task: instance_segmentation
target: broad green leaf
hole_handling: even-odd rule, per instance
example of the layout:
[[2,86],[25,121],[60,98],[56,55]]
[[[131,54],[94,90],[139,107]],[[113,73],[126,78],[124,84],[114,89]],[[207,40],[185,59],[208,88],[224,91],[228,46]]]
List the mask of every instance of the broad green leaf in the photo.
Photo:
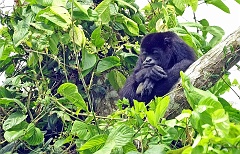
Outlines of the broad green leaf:
[[44,138],[44,135],[39,128],[35,127],[33,134],[30,138],[26,139],[26,142],[30,145],[38,145],[42,143]]
[[203,25],[199,23],[193,22],[183,22],[185,23],[180,23],[181,26],[190,27],[196,27],[202,29],[203,27]]
[[210,92],[208,91],[204,91],[194,87],[191,83],[189,78],[181,71],[180,74],[182,81],[182,87],[183,85],[185,95],[191,107],[194,109],[201,99],[204,99],[209,97],[210,98],[216,101],[218,101],[217,97]]
[[114,56],[111,56],[107,57],[101,60],[98,64],[97,68],[97,72],[98,72],[100,73],[110,69],[111,68],[112,68],[116,66],[120,66],[120,59],[118,57]]
[[211,34],[214,36],[223,36],[225,33],[223,29],[221,27],[217,26],[208,26],[206,30]]
[[89,18],[88,12],[86,8],[85,7],[80,4],[82,3],[80,3],[76,0],[74,0],[74,5],[79,9],[81,16],[83,16]]
[[165,150],[166,147],[167,149],[167,145],[162,144],[160,145],[149,145],[149,148],[143,153],[146,154],[162,154],[166,153]]
[[61,27],[65,30],[71,25],[71,17],[67,10],[63,7],[59,6],[50,6],[52,7],[47,7],[46,9],[39,11],[39,14],[38,12],[37,17],[42,17]]
[[223,29],[221,27],[217,26],[208,26],[206,29],[209,33],[213,35],[213,37],[210,41],[209,44],[212,48],[213,47],[218,44],[221,40],[225,33]]
[[25,42],[25,38],[26,40],[30,34],[29,30],[28,32],[29,26],[26,22],[27,21],[21,20],[23,21],[19,21],[17,25],[14,27],[13,42],[16,47],[22,43],[24,40]]
[[27,115],[25,115],[20,112],[15,112],[11,114],[6,120],[5,122],[4,120],[3,126],[3,130],[6,130],[4,131],[8,130],[24,121],[27,117]]
[[52,6],[61,6],[66,7],[66,5],[68,1],[69,0],[50,0],[48,1],[53,1],[52,4]]
[[30,25],[37,29],[42,31],[48,35],[52,35],[54,32],[53,28],[50,26],[40,22],[35,22],[37,23],[30,23]]
[[77,86],[71,83],[66,83],[62,84],[58,89],[57,92],[66,98],[72,103],[79,108],[84,110],[87,111],[87,107],[85,103],[85,102],[80,94],[79,94]]
[[104,45],[105,41],[102,37],[101,39],[101,27],[96,28],[92,33],[91,36],[91,42],[98,48],[102,47]]
[[107,24],[110,20],[110,8],[109,6],[112,1],[113,0],[103,0],[95,9],[96,12],[98,13],[102,23],[105,24]]
[[[224,108],[223,107],[219,101],[215,99],[217,98],[213,95],[209,96],[210,97],[204,98],[204,97],[199,101],[198,105],[205,105],[207,107],[206,111],[210,114],[212,114],[215,110],[220,109]],[[211,96],[214,96],[213,99]]]
[[119,148],[124,146],[129,142],[130,142],[134,134],[133,130],[129,127],[123,124],[122,125],[115,127],[117,128],[112,129],[103,148],[96,152],[94,153],[97,154],[110,154],[113,148]]
[[89,139],[85,144],[81,146],[80,151],[89,150],[92,152],[95,152],[104,146],[104,145],[107,140],[107,138],[108,136],[104,134],[99,134],[101,135],[97,135]]
[[108,72],[108,76],[107,76],[110,83],[114,88],[116,90],[117,90],[121,89],[124,85],[126,81],[126,77],[120,72],[116,70],[112,70],[109,74]]
[[191,7],[194,12],[197,10],[198,4],[198,0],[186,0],[186,1]]
[[32,123],[28,124],[28,125],[26,129],[24,129],[25,134],[24,135],[23,140],[26,140],[30,138],[30,136],[31,138],[33,134],[34,136],[35,130],[35,125]]
[[129,3],[124,1],[125,0],[116,0],[120,6],[126,6],[132,9],[133,10],[135,11],[133,12],[137,12],[137,9]]
[[236,2],[240,4],[240,0],[235,0]]
[[154,111],[148,111],[146,112],[148,121],[152,126],[156,127],[157,125],[156,117],[154,113]]
[[[8,97],[12,97],[12,95],[10,91],[4,87],[0,86],[0,98]],[[8,105],[6,104],[5,103],[0,101],[0,104],[4,103],[2,104]]]
[[37,53],[32,52],[28,54],[30,55],[29,56],[27,60],[27,64],[29,67],[33,67],[37,65],[35,64],[38,64],[39,60],[38,62],[38,57]]
[[82,53],[82,70],[84,71],[91,68],[96,64],[97,60],[96,55],[94,54],[89,53],[87,50],[83,50]]
[[52,54],[57,55],[59,50],[58,48],[59,40],[59,36],[55,34],[53,34],[49,39],[49,46]]
[[173,0],[173,2],[178,9],[182,11],[186,10],[185,9],[185,1],[179,0]]
[[70,30],[69,34],[72,41],[73,42],[77,44],[78,46],[83,47],[84,47],[86,42],[86,38],[82,28],[79,24],[78,27],[74,26],[73,29]]
[[69,143],[73,140],[72,136],[67,136],[69,137],[57,140],[54,144],[54,148],[58,149],[59,148],[63,145],[67,143]]
[[0,37],[0,60],[6,60],[12,51],[14,51],[14,49],[12,45],[8,44],[7,45],[7,40],[1,39]]
[[227,78],[229,77],[225,75],[224,77],[223,75],[223,80],[221,79],[212,87],[208,90],[217,96],[219,96],[223,94],[228,91],[229,91],[230,87],[228,86],[231,85],[231,82],[229,78]]
[[0,98],[0,104],[9,105],[9,103],[15,103],[21,108],[24,113],[28,112],[27,111],[27,108],[26,107],[22,102],[17,99],[13,98]]
[[90,137],[92,137],[92,131],[90,126],[83,122],[79,121],[75,120],[77,121],[74,121],[71,132],[72,134],[78,136],[80,139],[85,140],[89,140]]
[[217,7],[223,11],[227,13],[230,13],[230,11],[228,7],[221,1],[223,0],[207,0],[206,2],[207,4],[211,4]]
[[17,131],[13,130],[15,131],[7,131],[4,133],[4,137],[8,142],[12,142],[17,140],[23,136],[25,132],[23,131],[25,130],[15,130]]
[[123,22],[127,29],[132,35],[132,36],[136,36],[139,35],[139,31],[138,24],[132,20],[126,17],[127,16],[122,16],[124,20]]
[[156,121],[157,122],[159,122],[161,117],[162,118],[163,118],[167,109],[168,105],[170,101],[170,97],[168,96],[162,98],[160,97],[155,98],[155,99],[154,101],[158,103],[155,111]]
[[224,109],[220,109],[216,110],[214,113],[213,111],[212,118],[213,123],[215,126],[215,128],[218,133],[219,136],[222,137],[226,137],[229,133],[230,125],[229,118],[228,114],[226,114]]
[[38,0],[36,1],[38,5],[39,4],[43,6],[51,6],[53,1],[54,0]]

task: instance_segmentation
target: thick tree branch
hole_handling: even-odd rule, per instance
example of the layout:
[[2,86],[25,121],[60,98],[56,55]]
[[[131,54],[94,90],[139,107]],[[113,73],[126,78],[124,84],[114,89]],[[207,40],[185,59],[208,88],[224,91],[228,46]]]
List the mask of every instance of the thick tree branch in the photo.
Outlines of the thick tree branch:
[[[224,74],[225,70],[228,70],[233,66],[239,61],[240,61],[240,26],[239,29],[235,31],[235,32],[231,34],[224,40],[200,58],[190,66],[186,73],[190,78],[191,79],[191,83],[196,87],[202,89],[207,89],[214,85],[221,77]],[[167,118],[173,118],[180,114],[183,109],[185,109],[190,108],[190,107],[184,95],[184,94],[183,90],[181,86],[181,82],[179,81],[174,87],[171,92],[170,94],[171,100],[168,110],[165,116]]]

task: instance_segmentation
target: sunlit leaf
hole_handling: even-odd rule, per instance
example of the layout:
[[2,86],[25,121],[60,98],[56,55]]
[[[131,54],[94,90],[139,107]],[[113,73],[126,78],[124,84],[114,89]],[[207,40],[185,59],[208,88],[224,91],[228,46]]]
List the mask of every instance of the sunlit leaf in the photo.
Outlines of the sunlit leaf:
[[78,93],[78,89],[77,86],[71,83],[66,83],[62,84],[58,89],[57,92],[66,98],[72,103],[76,106],[83,110],[87,111],[87,107],[84,100],[83,100],[82,96]]

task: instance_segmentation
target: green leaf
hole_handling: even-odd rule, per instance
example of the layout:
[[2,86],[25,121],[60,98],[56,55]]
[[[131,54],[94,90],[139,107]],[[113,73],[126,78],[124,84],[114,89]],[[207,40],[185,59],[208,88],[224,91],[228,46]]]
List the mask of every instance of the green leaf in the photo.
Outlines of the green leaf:
[[51,6],[53,1],[54,0],[38,0],[36,1],[38,5],[39,4],[43,6]]
[[104,134],[99,134],[101,135],[97,135],[89,139],[85,144],[81,146],[80,151],[89,150],[93,153],[94,152],[95,152],[104,146],[104,145],[107,140],[107,138],[108,136]]
[[159,145],[149,145],[149,148],[143,153],[146,154],[162,154],[166,153],[165,150],[166,147],[167,149],[167,146],[163,144]]
[[194,12],[197,10],[198,4],[198,0],[186,0],[187,4],[189,4]]
[[180,10],[183,11],[185,10],[185,2],[181,0],[173,0],[174,5]]
[[30,23],[31,26],[37,29],[42,31],[48,35],[52,35],[54,32],[53,28],[50,26],[40,22],[36,22],[38,23]]
[[105,42],[106,41],[102,38],[101,37],[101,27],[99,27],[95,29],[91,35],[91,41],[95,46],[99,48],[103,46]]
[[155,111],[156,121],[159,122],[161,117],[162,118],[163,118],[167,109],[168,105],[170,101],[170,97],[168,96],[162,98],[160,97],[155,98],[155,100],[153,101],[157,102],[157,106]]
[[190,105],[193,109],[198,105],[199,101],[207,98],[211,98],[213,100],[218,101],[217,97],[214,95],[209,91],[204,91],[194,87],[191,83],[189,78],[181,71],[180,73],[182,81],[182,87],[183,85],[185,95]]
[[37,53],[32,52],[28,54],[30,55],[29,56],[27,60],[27,64],[29,67],[33,67],[37,65],[38,63],[39,58],[38,57]]
[[124,85],[126,81],[126,77],[120,72],[116,70],[112,70],[109,74],[108,72],[108,76],[107,76],[110,83],[114,88],[116,90],[117,90],[121,89]]
[[111,68],[115,67],[116,66],[120,66],[120,59],[118,57],[114,56],[110,56],[108,57],[107,57],[101,60],[98,64],[97,68],[97,72],[100,73],[110,69]]
[[30,145],[38,145],[42,143],[44,138],[44,136],[40,129],[35,127],[33,134],[30,138],[26,139],[26,142]]
[[14,51],[14,50],[13,46],[7,43],[7,41],[0,38],[0,60],[6,60],[9,56],[12,51]]
[[25,38],[26,40],[30,34],[29,30],[28,32],[29,26],[26,22],[27,21],[21,20],[23,21],[19,21],[16,27],[15,25],[14,27],[13,42],[16,47],[22,43],[24,40],[25,42]]
[[98,13],[102,23],[105,24],[107,24],[110,20],[110,8],[109,6],[112,1],[113,0],[103,0],[95,9],[96,12]]
[[212,87],[208,90],[214,94],[214,95],[219,96],[223,94],[228,91],[229,91],[230,87],[228,86],[231,85],[231,82],[229,78],[227,78],[229,77],[225,75],[223,78],[223,80],[221,79]]
[[181,26],[190,27],[196,27],[202,29],[203,27],[203,25],[199,23],[193,22],[183,22],[185,23],[180,23]]
[[207,0],[206,2],[207,4],[211,4],[217,7],[223,11],[227,13],[230,13],[230,11],[228,7],[221,1],[223,0]]
[[124,20],[123,22],[127,29],[130,33],[132,36],[136,36],[139,35],[139,31],[138,24],[132,20],[126,17],[127,16],[122,16]]
[[80,139],[85,140],[89,140],[90,136],[91,138],[93,133],[93,128],[87,124],[83,122],[75,120],[72,127],[71,133],[72,133],[80,138]]
[[239,4],[240,4],[240,0],[234,0]]
[[218,133],[219,136],[224,138],[226,136],[229,134],[230,124],[228,114],[226,114],[224,109],[220,109],[216,110],[214,113],[213,111],[212,118],[213,123],[215,126],[215,128]]
[[89,53],[87,50],[83,50],[82,53],[82,69],[83,71],[87,70],[91,68],[96,64],[97,60],[96,55],[94,54]]
[[213,37],[210,41],[209,44],[212,48],[213,47],[218,44],[221,40],[225,33],[224,31],[221,27],[217,26],[209,26],[206,28],[206,32],[207,31],[214,36]]
[[63,145],[67,143],[69,143],[73,140],[72,136],[67,136],[69,137],[57,140],[54,144],[54,148],[58,149],[59,148]]
[[81,20],[84,16],[84,20],[86,17],[88,20],[89,17],[88,12],[86,8],[83,8],[85,7],[80,4],[82,3],[80,3],[76,0],[74,0],[74,6],[76,6],[79,10],[79,12],[82,18],[80,18]]
[[129,3],[122,0],[116,0],[120,6],[126,6],[132,9],[133,10],[135,11],[133,12],[137,12],[137,9]]
[[77,28],[74,24],[73,30],[72,28],[69,33],[69,34],[72,41],[73,42],[77,44],[78,46],[83,47],[84,47],[86,42],[86,38],[82,28],[79,24]]
[[13,127],[19,124],[27,118],[27,115],[25,115],[20,112],[15,112],[11,114],[6,120],[5,122],[4,120],[3,126],[3,130],[6,130],[4,131],[8,130]]
[[52,4],[52,6],[61,6],[66,7],[66,5],[68,1],[69,0],[47,0],[49,1],[53,1]]
[[133,130],[129,127],[123,124],[119,126],[118,126],[112,130],[111,131],[103,148],[96,152],[94,153],[97,154],[110,154],[113,148],[119,148],[124,146],[129,142],[130,142],[134,134]]
[[12,142],[17,140],[23,136],[24,136],[24,130],[16,130],[12,131],[7,131],[4,133],[4,137],[8,142]]
[[57,92],[66,98],[76,106],[83,110],[87,111],[87,107],[84,100],[83,100],[82,96],[78,93],[78,89],[77,86],[71,83],[66,83],[62,84],[58,89]]
[[52,7],[47,7],[46,9],[39,11],[38,15],[37,13],[37,18],[40,17],[42,17],[63,28],[65,31],[71,24],[71,17],[67,10],[63,7],[59,6],[50,6]]
[[148,111],[146,112],[148,121],[152,126],[156,127],[157,125],[156,117],[155,116],[154,111]]
[[0,104],[9,105],[9,103],[15,103],[20,107],[21,107],[22,110],[25,114],[27,112],[27,108],[26,107],[22,102],[17,99],[13,98],[0,98]]

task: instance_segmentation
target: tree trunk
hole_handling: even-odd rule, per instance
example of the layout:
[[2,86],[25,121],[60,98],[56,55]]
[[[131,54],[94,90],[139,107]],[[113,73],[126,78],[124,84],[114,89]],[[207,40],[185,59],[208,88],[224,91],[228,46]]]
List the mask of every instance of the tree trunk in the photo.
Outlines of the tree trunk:
[[[240,61],[240,28],[231,34],[224,40],[204,55],[191,65],[185,73],[190,78],[191,82],[195,87],[206,90],[207,89],[211,87],[221,78],[224,73],[225,70],[228,70],[233,66],[239,61]],[[181,81],[179,81],[172,89],[170,93],[171,102],[165,115],[166,118],[170,119],[175,117],[180,114],[183,109],[185,109],[190,108],[190,107],[184,95],[183,89],[182,89],[181,85]]]

